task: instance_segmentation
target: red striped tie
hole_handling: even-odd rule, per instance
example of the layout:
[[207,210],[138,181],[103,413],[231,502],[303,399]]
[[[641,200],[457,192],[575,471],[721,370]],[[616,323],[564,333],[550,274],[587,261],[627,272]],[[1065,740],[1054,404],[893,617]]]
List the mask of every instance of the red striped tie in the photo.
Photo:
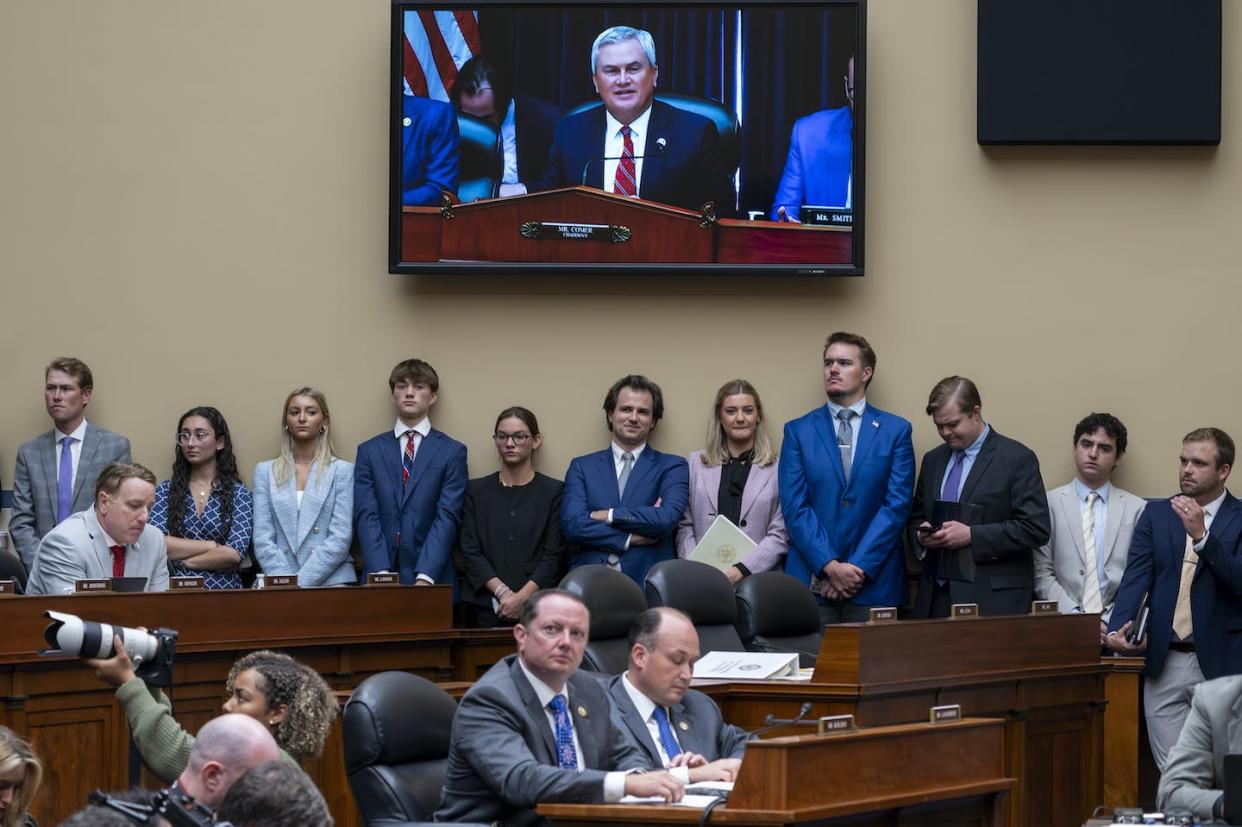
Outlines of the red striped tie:
[[112,577],[124,577],[125,552],[126,552],[124,545],[115,545],[110,546],[113,562]]
[[629,126],[622,126],[621,131],[623,138],[623,151],[616,170],[614,185],[614,193],[629,197],[637,197],[637,191],[636,170],[633,144],[631,138],[631,130]]

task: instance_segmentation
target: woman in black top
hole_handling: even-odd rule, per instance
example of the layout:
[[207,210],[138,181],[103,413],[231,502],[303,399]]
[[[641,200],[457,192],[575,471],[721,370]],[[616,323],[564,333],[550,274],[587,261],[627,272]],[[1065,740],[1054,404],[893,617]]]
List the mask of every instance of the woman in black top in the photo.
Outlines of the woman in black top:
[[535,415],[523,407],[512,407],[502,411],[496,421],[494,438],[501,462],[500,472],[469,481],[463,508],[460,546],[465,577],[462,595],[468,627],[489,627],[514,624],[527,598],[539,589],[556,586],[561,576],[564,562],[564,543],[560,526],[561,482],[534,471],[532,454],[543,442]]

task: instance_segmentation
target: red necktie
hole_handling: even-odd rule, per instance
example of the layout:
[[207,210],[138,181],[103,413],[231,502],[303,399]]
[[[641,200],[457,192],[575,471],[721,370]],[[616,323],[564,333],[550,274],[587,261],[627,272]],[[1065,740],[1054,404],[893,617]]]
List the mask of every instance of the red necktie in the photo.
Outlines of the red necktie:
[[110,547],[113,560],[113,564],[112,577],[124,577],[125,547],[121,545],[114,545]]
[[418,432],[410,430],[405,433],[407,441],[403,456],[402,471],[402,477],[403,487],[407,485],[411,476],[415,453],[415,440]]
[[637,197],[636,169],[633,144],[631,138],[631,130],[629,126],[622,126],[621,131],[623,138],[623,151],[617,167],[614,183],[614,193],[630,197]]

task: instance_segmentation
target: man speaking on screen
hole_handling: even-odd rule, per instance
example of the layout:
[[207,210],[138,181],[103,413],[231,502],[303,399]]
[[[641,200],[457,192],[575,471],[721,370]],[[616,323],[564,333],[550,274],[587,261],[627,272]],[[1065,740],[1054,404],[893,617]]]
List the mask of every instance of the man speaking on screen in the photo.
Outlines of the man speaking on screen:
[[604,105],[561,118],[557,125],[541,190],[586,184],[612,193],[698,210],[707,202],[714,201],[718,215],[734,212],[734,192],[728,176],[721,166],[718,131],[710,120],[654,99],[659,74],[654,40],[647,31],[619,25],[602,32],[595,40],[591,52],[592,82]]

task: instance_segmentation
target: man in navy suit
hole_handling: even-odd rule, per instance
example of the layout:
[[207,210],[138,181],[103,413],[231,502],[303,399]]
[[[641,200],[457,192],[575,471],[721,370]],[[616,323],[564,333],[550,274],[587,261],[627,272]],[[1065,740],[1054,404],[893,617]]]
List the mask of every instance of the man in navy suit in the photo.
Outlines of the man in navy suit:
[[[1242,673],[1242,508],[1225,486],[1236,453],[1233,439],[1217,428],[1198,428],[1185,436],[1180,457],[1180,495],[1147,504],[1135,528],[1124,575],[1114,604],[1107,644],[1115,651],[1136,656],[1146,650],[1144,708],[1154,759],[1162,772],[1189,711],[1193,686],[1203,680]],[[1125,641],[1146,593],[1150,610],[1145,639],[1132,646]]]
[[770,217],[777,221],[799,221],[801,205],[852,207],[852,170],[854,83],[854,60],[851,56],[845,78],[847,106],[815,112],[796,121],[792,130],[786,164],[775,195]]
[[592,45],[592,82],[604,105],[562,118],[557,125],[541,190],[586,184],[610,192],[697,210],[707,201],[715,202],[718,214],[734,213],[734,195],[729,175],[721,166],[718,131],[709,119],[654,100],[658,71],[654,42],[648,31],[618,25],[602,32]]
[[875,372],[876,354],[864,337],[838,331],[827,338],[823,353],[823,374],[828,403],[786,424],[779,468],[781,505],[790,539],[785,571],[815,591],[823,623],[866,621],[872,606],[897,606],[905,603],[905,562],[901,536],[911,505],[914,464],[911,422],[867,404],[866,390]]
[[402,205],[407,206],[440,206],[442,190],[457,193],[460,174],[459,130],[454,109],[447,104],[427,98],[413,95],[403,95],[402,147]]
[[427,414],[438,398],[438,376],[430,364],[415,358],[399,363],[390,373],[389,386],[397,416],[394,428],[359,445],[354,474],[354,508],[355,532],[362,549],[365,575],[372,572],[398,571],[402,583],[419,585],[456,584],[451,552],[456,540],[467,482],[466,447],[432,427]]
[[612,440],[608,449],[573,459],[567,471],[562,496],[562,529],[566,540],[572,547],[570,567],[596,563],[617,567],[641,586],[650,567],[661,560],[674,559],[676,528],[688,502],[689,469],[682,457],[661,453],[647,444],[648,436],[663,415],[663,401],[660,387],[643,375],[629,375],[618,380],[609,390],[603,405]]

